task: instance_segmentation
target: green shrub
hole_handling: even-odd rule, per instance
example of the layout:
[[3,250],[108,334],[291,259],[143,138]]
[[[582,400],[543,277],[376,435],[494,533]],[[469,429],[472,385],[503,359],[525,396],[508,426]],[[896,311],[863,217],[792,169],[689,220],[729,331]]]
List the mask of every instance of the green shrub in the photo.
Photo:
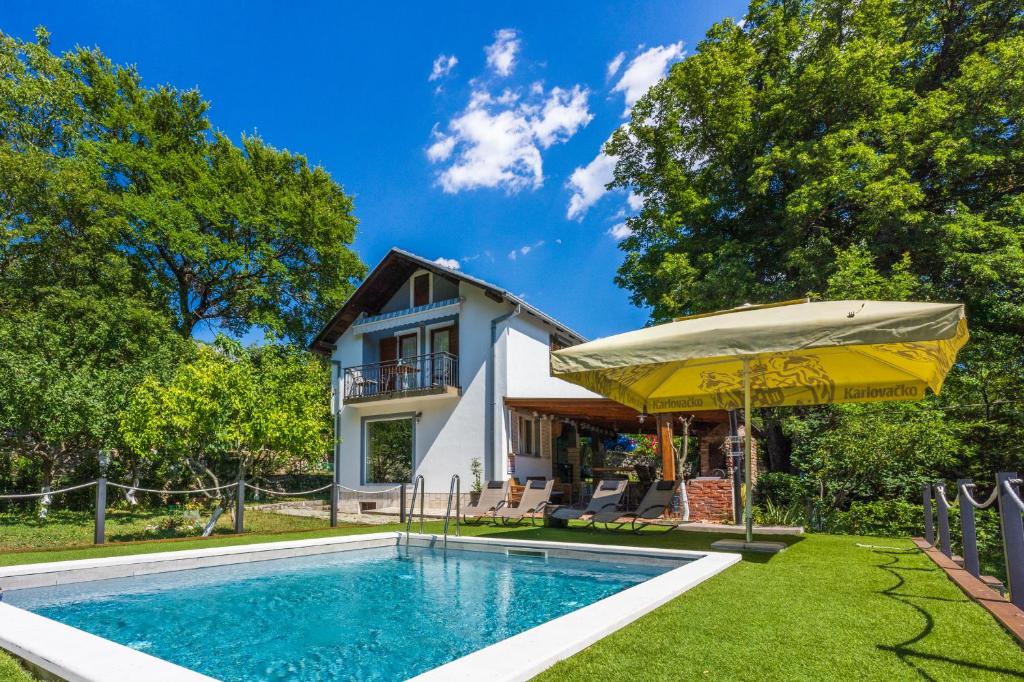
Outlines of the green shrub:
[[805,481],[796,475],[779,472],[765,472],[758,475],[756,482],[756,499],[762,503],[769,501],[778,506],[789,507],[802,502],[807,495],[807,489]]
[[922,536],[923,532],[923,513],[920,505],[898,500],[879,500],[868,502],[853,501],[847,511],[834,511],[825,519],[825,528],[829,533],[894,537]]
[[765,500],[760,504],[754,507],[753,514],[755,524],[771,526],[799,526],[804,525],[805,513],[804,505],[798,501],[785,506],[774,502],[770,498]]

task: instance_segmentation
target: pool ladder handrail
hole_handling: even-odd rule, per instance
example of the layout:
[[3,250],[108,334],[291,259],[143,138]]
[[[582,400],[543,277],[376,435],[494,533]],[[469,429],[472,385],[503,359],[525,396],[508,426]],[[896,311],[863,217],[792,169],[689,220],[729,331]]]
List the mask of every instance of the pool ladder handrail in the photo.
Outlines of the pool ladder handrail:
[[417,491],[419,492],[420,506],[420,518],[419,531],[422,535],[423,530],[424,516],[425,481],[423,475],[417,475],[414,481],[414,487],[411,502],[406,520],[406,548],[408,549],[411,525],[417,498]]
[[456,510],[455,519],[455,536],[461,536],[460,522],[461,510],[461,495],[460,490],[461,480],[459,474],[454,474],[451,479],[444,525],[444,536],[443,534],[444,549],[446,550],[449,525],[453,495],[454,494]]

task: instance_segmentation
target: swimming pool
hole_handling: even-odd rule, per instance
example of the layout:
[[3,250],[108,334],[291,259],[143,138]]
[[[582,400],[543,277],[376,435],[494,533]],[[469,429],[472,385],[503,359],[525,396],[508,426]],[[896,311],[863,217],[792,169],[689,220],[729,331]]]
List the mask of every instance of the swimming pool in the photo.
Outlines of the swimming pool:
[[[469,538],[450,539],[446,550],[433,536],[412,536],[408,548],[396,533],[384,533],[281,548],[263,554],[257,545],[200,557],[149,556],[148,564],[115,563],[109,566],[82,566],[82,575],[58,571],[22,571],[22,578],[0,575],[0,584],[22,585],[4,592],[5,604],[220,680],[369,680],[383,682],[433,674],[439,679],[457,679],[459,672],[487,670],[488,650],[534,636],[536,631],[667,578],[686,576],[688,569],[711,557],[719,571],[731,562],[727,556],[676,552],[639,552],[635,549]],[[565,644],[579,645],[595,625],[615,629],[629,609],[624,602],[604,617],[561,633]],[[552,648],[551,635],[531,644],[529,654]],[[0,610],[0,646],[4,641],[6,612]],[[558,659],[550,656],[531,668],[534,673]],[[107,568],[107,579],[95,580],[97,568]],[[641,593],[633,595],[643,604],[650,600]],[[190,562],[175,570],[174,561]],[[508,678],[525,679],[532,671]]]

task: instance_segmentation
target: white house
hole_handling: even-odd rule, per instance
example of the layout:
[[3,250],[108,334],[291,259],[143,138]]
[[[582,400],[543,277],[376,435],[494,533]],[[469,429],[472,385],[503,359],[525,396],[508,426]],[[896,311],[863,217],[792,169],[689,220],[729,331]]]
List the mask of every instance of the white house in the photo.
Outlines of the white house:
[[[336,432],[335,469],[337,482],[343,487],[368,493],[385,490],[423,475],[429,506],[443,508],[453,473],[460,476],[464,495],[473,483],[473,460],[479,461],[482,481],[542,477],[556,480],[555,501],[576,501],[586,492],[584,479],[625,473],[604,460],[603,442],[619,433],[653,432],[653,420],[632,409],[549,375],[549,351],[586,341],[579,334],[500,287],[394,247],[311,343],[311,350],[329,356],[332,364],[332,406]],[[699,455],[691,459],[691,475],[720,498],[704,516],[721,520],[733,515],[727,472],[732,466],[722,447],[728,426],[725,411],[672,415],[688,425],[690,435],[699,440]]]
[[506,398],[601,398],[590,392],[549,375],[549,349],[584,342],[578,334],[504,289],[396,248],[391,250],[314,340],[311,349],[330,355],[332,366],[332,410],[340,443],[335,464],[341,486],[369,490],[389,487],[423,474],[428,493],[447,493],[452,474],[460,474],[464,492],[472,481],[471,464],[479,459],[483,480],[533,476],[553,477],[552,419],[506,407]]

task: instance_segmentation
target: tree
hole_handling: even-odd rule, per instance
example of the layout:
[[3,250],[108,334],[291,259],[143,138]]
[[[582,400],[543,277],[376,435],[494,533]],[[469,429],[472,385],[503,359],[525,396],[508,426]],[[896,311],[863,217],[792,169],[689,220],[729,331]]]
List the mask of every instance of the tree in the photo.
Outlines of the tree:
[[329,375],[321,359],[293,346],[275,345],[246,348],[220,334],[212,345],[197,343],[193,359],[180,365],[166,381],[152,376],[137,386],[120,418],[120,431],[126,443],[137,453],[152,460],[183,461],[187,464],[190,479],[200,487],[216,486],[232,481],[243,470],[250,479],[272,473],[295,462],[316,463],[328,459],[331,447],[331,423],[329,413]]
[[889,499],[918,499],[922,484],[933,482],[937,476],[955,471],[955,463],[971,446],[963,442],[958,424],[945,418],[944,412],[932,403],[895,403],[838,405],[806,412],[799,417],[786,419],[786,427],[794,441],[793,460],[798,469],[807,476],[815,491],[833,507],[842,508],[854,500]]
[[[948,383],[949,396],[965,404],[993,405],[991,388],[1022,386],[1024,347],[1024,21],[1019,2],[1003,0],[948,3],[940,0],[762,0],[753,2],[743,25],[727,20],[715,25],[690,57],[679,63],[634,106],[631,121],[616,132],[605,151],[618,157],[613,186],[628,188],[643,199],[642,211],[627,222],[634,234],[621,243],[626,255],[617,279],[637,304],[651,306],[654,321],[753,302],[784,300],[809,295],[831,297],[861,296],[965,301],[974,336]],[[1019,437],[1001,440],[1020,461],[1020,404],[988,414],[983,430],[1015,431]]]
[[96,472],[99,450],[122,448],[117,415],[127,405],[127,398],[145,376],[158,376],[172,366],[183,351],[183,342],[173,333],[165,314],[148,306],[146,301],[129,296],[115,297],[101,287],[80,286],[74,290],[60,288],[38,294],[31,308],[0,306],[0,404],[0,451],[19,463],[16,473],[21,482],[38,481],[47,487],[66,482],[77,483]]
[[197,324],[206,323],[239,333],[255,325],[303,344],[349,294],[366,269],[350,248],[356,227],[351,199],[323,168],[311,167],[303,156],[275,149],[256,137],[243,137],[240,147],[210,126],[206,103],[197,92],[166,87],[148,88],[134,68],[117,66],[96,49],[79,48],[58,56],[49,51],[49,34],[39,28],[35,44],[0,35],[0,67],[8,77],[0,80],[0,216],[7,228],[0,250],[0,278],[11,263],[32,257],[37,241],[62,241],[82,250],[119,254],[129,262],[173,318],[181,336],[190,336]]

